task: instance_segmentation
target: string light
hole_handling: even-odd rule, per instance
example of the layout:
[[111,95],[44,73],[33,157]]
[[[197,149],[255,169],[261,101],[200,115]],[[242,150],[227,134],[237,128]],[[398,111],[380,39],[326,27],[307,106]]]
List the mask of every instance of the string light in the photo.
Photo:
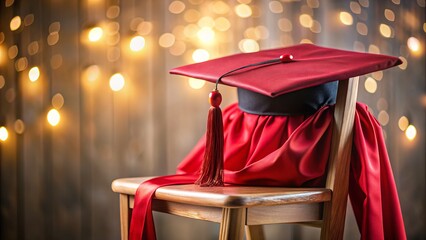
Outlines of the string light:
[[0,140],[4,142],[5,141],[7,140],[9,135],[8,132],[7,128],[3,126],[1,126],[0,129]]
[[120,73],[114,73],[110,78],[109,84],[111,89],[116,92],[121,90],[123,89],[125,84],[125,80],[122,74]]
[[59,124],[60,120],[60,114],[58,110],[53,108],[51,109],[50,109],[47,115],[47,119],[48,123],[52,126],[57,126]]
[[201,42],[206,43],[212,43],[214,40],[215,36],[215,32],[209,27],[202,27],[197,33],[197,35]]
[[409,125],[409,121],[407,117],[406,116],[402,116],[398,121],[398,127],[399,127],[401,131],[405,131],[408,127]]
[[83,75],[83,79],[88,80],[86,81],[92,82],[98,79],[99,79],[100,75],[101,75],[101,71],[98,65],[90,65],[84,70]]
[[368,77],[365,81],[364,86],[367,92],[371,93],[375,93],[377,89],[377,83],[372,77]]

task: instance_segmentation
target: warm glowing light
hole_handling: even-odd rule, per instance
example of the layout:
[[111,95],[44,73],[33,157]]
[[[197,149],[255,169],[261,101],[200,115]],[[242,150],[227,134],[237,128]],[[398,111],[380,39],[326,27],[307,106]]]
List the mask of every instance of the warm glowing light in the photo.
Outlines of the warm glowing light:
[[7,61],[6,60],[6,56],[7,56],[6,50],[4,46],[0,44],[0,65],[4,63],[3,62]]
[[251,52],[255,52],[259,51],[260,48],[258,43],[255,40],[251,39],[244,39],[239,42],[239,47],[241,51],[247,53]]
[[321,31],[321,25],[318,21],[314,20],[312,23],[312,27],[311,25],[310,30],[314,33],[320,33]]
[[60,112],[59,114],[58,110],[54,109],[50,109],[47,115],[47,120],[50,125],[55,126],[59,124],[60,120]]
[[417,38],[413,37],[409,37],[407,41],[407,45],[410,50],[414,52],[418,52],[420,49],[420,42]]
[[17,119],[14,124],[14,129],[16,133],[21,134],[25,131],[25,124],[21,119]]
[[52,46],[58,43],[59,39],[59,33],[57,32],[52,32],[54,33],[50,33],[47,38],[47,42],[49,46]]
[[215,22],[214,19],[208,16],[203,16],[205,17],[200,18],[197,23],[199,27],[206,27],[213,28],[215,26]]
[[351,14],[347,12],[340,12],[339,17],[340,17],[340,21],[345,25],[352,25],[353,23],[353,18]]
[[401,131],[405,131],[408,127],[409,125],[409,121],[407,117],[406,116],[402,116],[398,121],[398,127],[399,127]]
[[370,44],[368,50],[369,54],[370,53],[380,54],[380,48],[377,46],[373,44]]
[[236,6],[234,10],[237,15],[242,18],[247,18],[251,16],[252,15],[252,11],[251,7],[245,4],[240,4]]
[[228,4],[222,1],[214,1],[212,4],[213,13],[214,11],[217,14],[224,14],[228,13],[230,9]]
[[204,49],[197,49],[193,52],[192,57],[192,59],[196,62],[202,62],[208,60],[210,57],[210,55],[208,51]]
[[22,21],[20,17],[19,16],[15,16],[15,18],[14,16],[10,22],[10,29],[13,31],[15,31],[20,28]]
[[31,82],[34,82],[38,80],[40,76],[40,72],[38,67],[32,67],[29,71],[28,75]]
[[369,77],[365,80],[364,86],[367,92],[371,93],[375,93],[377,89],[377,83],[373,78]]
[[169,6],[169,10],[171,13],[178,14],[182,13],[185,9],[185,7],[186,7],[184,3],[180,1],[173,1]]
[[85,69],[83,73],[83,78],[86,80],[91,82],[96,80],[99,79],[101,72],[101,71],[98,65],[91,65]]
[[93,42],[97,42],[98,41],[102,38],[103,34],[103,29],[100,27],[95,27],[91,29],[90,30],[88,34],[88,37],[89,41]]
[[18,47],[16,45],[12,45],[14,46],[9,47],[8,51],[8,55],[10,59],[14,59],[18,54]]
[[215,36],[215,32],[209,27],[202,27],[197,33],[197,35],[200,40],[201,41],[205,43],[210,43],[214,41]]
[[415,126],[411,125],[409,125],[405,131],[405,134],[408,140],[409,139],[411,141],[415,139],[413,138],[415,138],[417,134],[417,130],[416,130]]
[[193,78],[189,78],[188,81],[189,86],[194,89],[200,89],[205,85],[205,81],[203,80],[195,79]]
[[388,25],[384,24],[380,24],[379,30],[380,30],[381,35],[387,38],[390,38],[392,35],[392,31],[390,27]]
[[39,49],[39,43],[36,41],[31,42],[28,46],[27,49],[29,55],[34,55],[38,53]]
[[0,128],[0,140],[4,142],[5,141],[8,139],[8,131],[6,127],[2,126]]
[[281,18],[280,20],[279,18],[278,25],[279,29],[284,32],[291,32],[293,28],[292,24],[290,20],[286,18]]
[[272,13],[281,13],[283,12],[283,8],[282,4],[278,1],[272,1],[270,2],[269,3],[269,8]]
[[117,18],[120,14],[120,7],[116,5],[114,5],[110,6],[107,10],[106,15],[109,19],[113,19]]
[[142,35],[146,35],[150,34],[153,28],[153,24],[152,23],[147,21],[144,21],[140,23],[137,27],[137,32]]
[[220,18],[215,19],[215,28],[220,31],[227,31],[231,26],[231,24],[227,18],[223,17],[218,17]]
[[358,22],[356,25],[357,32],[361,35],[362,35],[366,36],[368,33],[368,28],[366,24],[361,22]]
[[110,77],[110,82],[109,80],[110,88],[114,91],[119,91],[123,89],[125,84],[125,80],[122,74],[118,73],[116,73]]
[[350,4],[350,8],[353,13],[357,14],[361,14],[361,7],[359,3],[354,1],[351,1]]
[[313,24],[313,20],[311,16],[307,14],[301,14],[299,17],[299,21],[302,26],[306,28],[311,28]]
[[52,105],[55,109],[61,109],[64,103],[64,99],[62,95],[63,94],[58,93],[53,96],[51,101]]
[[25,70],[28,66],[28,59],[26,57],[22,57],[18,59],[15,63],[15,67],[16,71],[20,72]]
[[185,53],[186,47],[186,46],[185,42],[181,41],[176,41],[173,45],[173,46],[169,48],[170,55],[171,54],[175,56],[179,56]]
[[389,122],[389,114],[385,111],[383,110],[379,112],[378,117],[379,118],[377,118],[379,122],[382,126],[386,126]]
[[401,69],[404,70],[407,68],[408,65],[408,62],[406,58],[402,56],[399,57],[399,58],[402,62],[403,63],[397,66]]
[[2,89],[5,85],[5,79],[2,74],[1,76],[0,74],[0,89]]
[[130,46],[129,46],[132,51],[137,52],[142,50],[145,46],[145,38],[141,36],[136,36],[132,38],[130,42]]
[[389,9],[385,9],[384,14],[387,20],[392,21],[396,20],[395,19],[395,15],[393,11]]
[[176,38],[172,33],[165,33],[161,35],[159,39],[159,44],[161,47],[168,48],[172,46],[175,42]]
[[184,16],[184,20],[189,23],[197,22],[199,19],[201,15],[202,14],[198,11],[194,9],[190,9],[186,11],[185,10]]

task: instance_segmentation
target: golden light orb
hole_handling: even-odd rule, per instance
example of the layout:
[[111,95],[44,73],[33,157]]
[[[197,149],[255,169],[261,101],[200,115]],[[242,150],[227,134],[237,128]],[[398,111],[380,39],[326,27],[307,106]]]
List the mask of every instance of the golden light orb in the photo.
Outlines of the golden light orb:
[[410,125],[409,125],[405,131],[405,134],[408,140],[413,141],[417,134],[417,131],[415,127],[416,126]]
[[348,25],[348,26],[353,24],[353,18],[351,14],[347,12],[340,12],[339,16],[340,20],[344,25]]
[[34,82],[38,80],[40,76],[40,71],[38,67],[36,66],[34,67],[32,67],[29,71],[28,75],[31,82]]
[[52,126],[57,126],[59,124],[60,120],[60,114],[58,110],[53,108],[51,109],[50,109],[47,115],[47,119],[48,123]]
[[407,117],[406,116],[402,116],[398,121],[398,126],[401,131],[405,131],[408,127],[409,125],[409,121]]
[[145,46],[145,38],[141,36],[134,36],[131,40],[129,46],[131,51],[136,52],[141,51]]
[[8,132],[7,128],[3,126],[1,126],[0,129],[0,140],[4,142],[5,141],[7,140],[9,135]]
[[21,16],[15,16],[15,18],[14,16],[10,22],[10,27],[11,31],[15,31],[19,29],[22,23],[22,21],[20,17]]
[[210,56],[209,52],[207,50],[203,49],[197,49],[193,52],[192,57],[192,59],[196,62],[202,62],[208,60],[209,60]]
[[408,48],[413,52],[418,52],[420,49],[420,42],[417,38],[413,37],[409,37],[411,38],[408,38],[407,43]]
[[95,27],[91,29],[90,30],[88,34],[88,38],[90,42],[96,42],[100,41],[102,37],[104,32],[102,28],[100,27]]
[[121,90],[123,89],[125,84],[125,80],[122,74],[120,73],[114,73],[110,78],[109,84],[111,89],[116,92]]
[[372,77],[368,77],[365,81],[364,86],[367,92],[371,93],[375,93],[377,90],[377,84],[376,79],[375,81]]
[[209,27],[203,27],[197,32],[197,36],[200,41],[204,43],[212,43],[214,41],[215,37],[215,32]]
[[247,18],[251,16],[252,14],[252,10],[250,6],[246,4],[240,4],[236,6],[235,6],[234,10],[237,15],[238,16],[242,18]]
[[200,89],[205,85],[205,81],[203,80],[196,79],[192,78],[189,78],[188,81],[189,86],[193,89]]

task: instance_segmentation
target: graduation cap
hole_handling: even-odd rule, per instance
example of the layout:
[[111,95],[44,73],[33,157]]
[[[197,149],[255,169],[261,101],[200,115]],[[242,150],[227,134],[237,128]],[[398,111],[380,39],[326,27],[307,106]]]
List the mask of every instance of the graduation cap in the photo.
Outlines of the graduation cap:
[[[245,93],[244,101],[239,97],[239,105],[249,108],[253,105],[262,105],[265,99],[278,99],[290,94],[302,95],[307,96],[306,92],[299,93],[305,89],[312,91],[321,91],[330,92],[328,84],[339,80],[343,80],[392,67],[402,63],[399,58],[385,55],[349,51],[322,47],[311,44],[302,44],[289,47],[267,50],[251,53],[241,53],[207,61],[188,65],[172,69],[170,73],[201,79],[215,83],[215,87],[209,96],[210,107],[206,135],[206,145],[203,163],[200,176],[196,183],[202,186],[214,186],[223,185],[223,127],[221,111],[219,107],[222,97],[218,90],[218,84],[222,84],[237,87],[240,93]],[[285,104],[291,106],[298,102],[292,101]],[[326,89],[320,86],[327,86]]]

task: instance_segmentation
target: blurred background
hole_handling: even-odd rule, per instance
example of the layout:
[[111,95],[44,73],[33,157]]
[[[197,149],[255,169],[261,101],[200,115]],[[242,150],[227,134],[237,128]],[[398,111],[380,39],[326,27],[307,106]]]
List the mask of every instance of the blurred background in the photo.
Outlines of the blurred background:
[[[118,195],[111,191],[110,184],[115,178],[171,174],[204,132],[208,107],[207,96],[213,86],[202,81],[169,75],[167,71],[173,67],[232,54],[306,43],[357,51],[388,54],[400,57],[404,64],[389,70],[361,76],[359,101],[367,103],[383,128],[401,203],[408,239],[426,239],[425,162],[426,106],[425,49],[425,0],[340,1],[298,0],[265,1],[255,0],[216,1],[208,0],[0,0],[0,175],[1,239],[120,239]],[[217,239],[218,225],[156,214],[155,218],[158,239]],[[308,227],[281,225],[266,227],[268,239],[319,239],[319,231]],[[349,207],[344,239],[360,239],[352,211]],[[225,106],[237,100],[235,89],[221,87]]]

